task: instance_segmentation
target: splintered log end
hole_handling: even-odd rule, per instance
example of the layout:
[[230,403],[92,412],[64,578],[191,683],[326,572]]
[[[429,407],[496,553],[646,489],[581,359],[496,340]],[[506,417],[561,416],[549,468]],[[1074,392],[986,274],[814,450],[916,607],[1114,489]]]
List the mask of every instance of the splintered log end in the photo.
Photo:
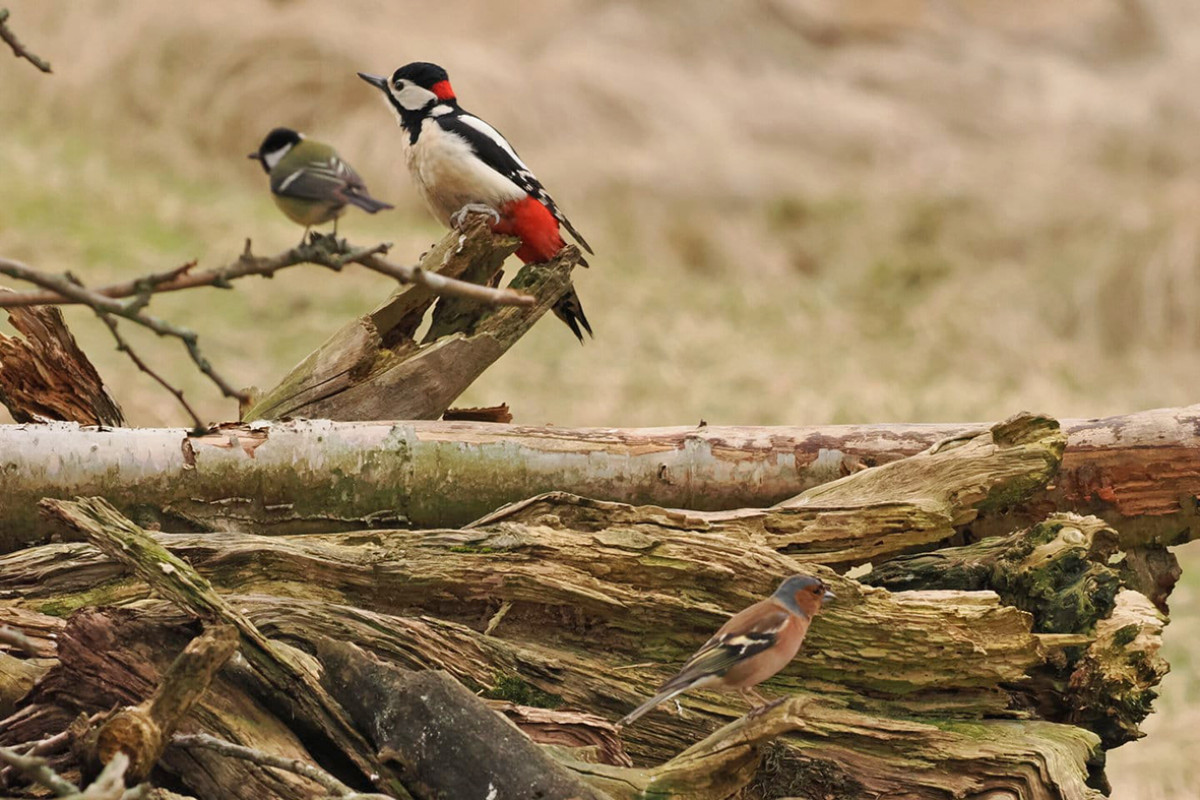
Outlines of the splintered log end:
[[[121,426],[125,423],[122,410],[67,327],[61,311],[53,305],[9,308],[9,321],[25,338],[0,335],[0,403],[4,404],[17,422],[69,421],[87,425]],[[1,287],[2,292],[12,291]]]
[[[875,563],[943,541],[987,511],[1002,511],[1026,500],[1047,484],[1059,468],[1067,439],[1056,420],[1023,412],[989,428],[975,429],[940,440],[922,452],[857,472],[808,490],[769,509],[762,523],[776,547],[800,559],[844,568],[868,561]],[[733,524],[745,523],[745,513],[729,512],[708,517]]]
[[[538,287],[521,286],[534,297],[518,306],[494,307],[475,298],[435,295],[428,284],[419,282],[405,286],[369,315],[350,321],[296,366],[278,385],[243,412],[243,419],[270,419],[288,415],[343,420],[382,419],[437,419],[463,390],[512,343],[497,344],[475,334],[492,329],[489,321],[501,310],[533,322],[548,308]],[[466,218],[462,230],[452,230],[422,257],[418,271],[431,276],[459,279],[488,285],[520,243],[517,239],[493,234],[483,219],[473,215]],[[415,337],[431,308],[433,318],[426,336],[418,342]],[[459,345],[450,359],[440,357],[446,343]],[[564,292],[553,285],[545,291],[557,291],[550,303]],[[508,319],[511,314],[499,314],[499,319]]]
[[1085,725],[1098,733],[1108,748],[1142,737],[1139,724],[1151,711],[1151,703],[1158,696],[1155,688],[1170,669],[1160,651],[1165,620],[1150,601],[1137,591],[1125,590],[1117,595],[1113,613],[1097,625],[1095,639],[1070,676],[1067,699],[1075,710],[1069,717],[1072,722]]
[[105,722],[97,735],[94,757],[90,765],[92,774],[97,774],[102,765],[109,763],[118,754],[123,754],[129,759],[128,776],[136,782],[145,778],[160,758],[166,742],[162,730],[142,708],[126,708],[117,711]]

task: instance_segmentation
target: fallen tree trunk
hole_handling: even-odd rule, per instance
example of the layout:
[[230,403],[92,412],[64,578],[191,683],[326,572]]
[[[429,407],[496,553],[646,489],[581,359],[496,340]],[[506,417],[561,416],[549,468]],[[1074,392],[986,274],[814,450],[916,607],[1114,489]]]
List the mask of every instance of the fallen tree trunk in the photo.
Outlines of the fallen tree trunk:
[[[977,425],[891,425],[757,428],[559,429],[456,422],[347,423],[299,422],[225,426],[198,438],[181,429],[92,430],[64,424],[0,427],[0,553],[44,540],[48,529],[37,519],[36,504],[42,497],[107,496],[135,520],[167,531],[235,529],[266,533],[295,533],[409,525],[417,527],[464,524],[504,504],[556,489],[603,500],[701,510],[764,508],[859,469],[915,454],[947,438],[982,429]],[[1002,516],[985,513],[971,525],[978,533],[1006,533],[1018,524],[1030,524],[1057,510],[1097,515],[1116,527],[1128,547],[1138,542],[1171,545],[1195,538],[1200,531],[1195,499],[1200,493],[1200,407],[1152,411],[1101,420],[1064,421],[1067,443],[1057,480]]]
[[[319,655],[315,637],[350,640],[401,668],[441,668],[468,686],[495,698],[597,713],[615,719],[643,697],[721,623],[724,615],[753,601],[801,566],[750,529],[698,529],[666,511],[631,524],[629,514],[647,510],[612,504],[575,505],[581,516],[523,515],[533,505],[460,531],[384,531],[296,537],[156,534],[155,538],[232,596],[225,602],[265,635]],[[803,790],[820,796],[985,797],[989,792],[1036,798],[1093,798],[1103,786],[1101,738],[1092,728],[1134,730],[1147,709],[1117,702],[1112,688],[1162,632],[1144,623],[1126,640],[1132,617],[1115,615],[1137,603],[1094,603],[1071,632],[1036,633],[1036,619],[987,590],[897,592],[867,587],[810,564],[839,594],[839,601],[814,621],[802,656],[769,686],[797,697],[804,711],[790,705],[765,772],[748,752],[730,762],[762,798]],[[106,578],[84,544],[63,544],[13,554],[0,564],[9,605],[64,612],[79,603],[130,601],[144,596],[145,584],[114,573]],[[677,719],[657,710],[622,735],[639,758],[672,763],[682,741],[701,739],[744,710],[739,699],[706,693],[684,698],[690,714]],[[653,787],[662,797],[725,797],[742,784],[710,784],[712,795],[656,778],[666,766],[629,773],[551,752],[601,791],[620,797],[614,786]],[[895,465],[894,485],[928,472],[929,461],[970,464],[988,431],[960,445]],[[1109,567],[1116,538],[1085,548],[1088,563],[1120,585],[1120,571]],[[109,510],[89,505],[90,525],[133,531]],[[1087,696],[1107,713],[1071,720],[1074,695]],[[1067,585],[1036,595],[1042,604],[1075,603],[1078,595]],[[1012,567],[1039,588],[1043,559],[1029,559]],[[148,579],[166,560],[156,547],[131,550],[158,554],[137,571]],[[1014,553],[1042,547],[1044,534],[1031,532]],[[860,473],[845,480],[867,486],[878,477]],[[46,719],[51,711],[36,707],[23,719]],[[1097,519],[1082,528],[1105,531]],[[1104,627],[1106,612],[1120,627]],[[1120,596],[1142,597],[1126,587]]]

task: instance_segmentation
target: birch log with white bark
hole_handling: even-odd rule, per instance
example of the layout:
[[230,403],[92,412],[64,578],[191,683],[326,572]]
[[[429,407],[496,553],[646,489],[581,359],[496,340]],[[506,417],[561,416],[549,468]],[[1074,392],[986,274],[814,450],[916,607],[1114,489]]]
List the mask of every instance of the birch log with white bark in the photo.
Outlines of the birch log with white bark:
[[[698,510],[764,508],[860,469],[911,455],[949,437],[987,428],[980,425],[863,425],[802,427],[560,428],[461,422],[361,422],[298,421],[225,426],[196,438],[183,429],[89,429],[67,424],[0,426],[0,553],[44,538],[47,530],[37,520],[36,503],[43,497],[105,496],[137,521],[168,531],[235,529],[263,533],[295,533],[405,525],[417,527],[464,524],[503,505],[549,491],[564,491],[599,500]],[[970,524],[979,533],[1004,533],[1058,510],[1094,514],[1116,526],[1125,543],[1177,544],[1200,535],[1200,407],[1192,406],[1093,420],[1064,420],[1067,443],[1056,479],[1003,516],[986,513]]]

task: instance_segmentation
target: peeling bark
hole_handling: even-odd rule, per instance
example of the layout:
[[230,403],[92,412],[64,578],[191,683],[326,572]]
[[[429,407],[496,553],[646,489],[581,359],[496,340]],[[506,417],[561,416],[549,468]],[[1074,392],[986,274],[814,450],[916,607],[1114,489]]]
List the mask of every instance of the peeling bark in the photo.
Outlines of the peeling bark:
[[[37,519],[36,504],[42,497],[105,496],[141,524],[173,531],[236,529],[258,532],[299,533],[410,525],[418,527],[465,524],[507,503],[558,490],[603,500],[701,510],[764,508],[869,465],[887,463],[979,426],[928,426],[906,425],[754,428],[564,429],[447,422],[345,423],[301,421],[244,426],[226,426],[202,437],[188,437],[184,429],[89,430],[67,425],[0,426],[0,549],[0,553],[47,539],[47,527]],[[1097,515],[1121,532],[1123,546],[1179,544],[1200,534],[1195,498],[1200,494],[1200,406],[1147,412],[1102,420],[1066,420],[1067,444],[1056,480],[1019,507],[984,512],[969,525],[976,534],[1005,534],[1060,510]]]

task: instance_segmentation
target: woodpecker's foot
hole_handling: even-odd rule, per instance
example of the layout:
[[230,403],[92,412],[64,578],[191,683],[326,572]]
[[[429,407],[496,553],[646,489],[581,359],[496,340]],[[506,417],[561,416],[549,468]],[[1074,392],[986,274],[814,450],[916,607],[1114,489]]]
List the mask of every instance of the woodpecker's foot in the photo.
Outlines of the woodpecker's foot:
[[491,225],[499,224],[501,219],[499,213],[494,209],[486,204],[478,203],[471,203],[464,206],[450,217],[451,226],[461,231],[469,214],[476,213],[486,215],[492,219]]

